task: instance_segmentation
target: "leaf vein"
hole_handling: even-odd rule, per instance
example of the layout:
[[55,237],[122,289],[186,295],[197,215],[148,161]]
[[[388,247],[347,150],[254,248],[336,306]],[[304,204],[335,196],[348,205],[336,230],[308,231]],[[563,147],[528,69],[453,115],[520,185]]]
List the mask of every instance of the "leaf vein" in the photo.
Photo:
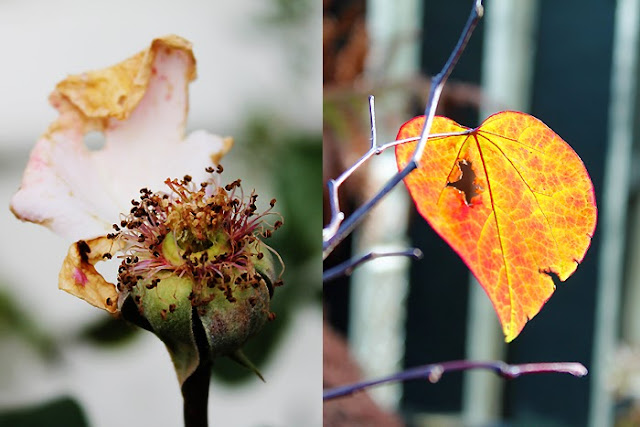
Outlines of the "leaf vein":
[[[534,198],[539,209],[545,219],[549,232],[549,233],[553,239],[555,248],[557,254],[560,253],[560,248],[549,219],[546,213],[540,204],[540,202],[537,195],[540,194],[549,197],[553,198],[553,196],[538,192],[533,189],[526,180],[519,169],[511,159],[507,155],[498,144],[488,138],[485,135],[484,138],[498,150],[498,151],[511,165]],[[542,265],[538,267],[543,268]]]
[[504,248],[500,231],[500,227],[496,212],[496,205],[493,196],[493,192],[487,167],[478,137],[475,135],[476,144],[485,174],[491,206],[496,226],[496,230],[500,246],[500,250],[505,270],[509,295],[510,309],[511,313],[509,327],[510,328],[509,333],[511,333],[511,327],[514,322],[514,297],[510,281],[509,271]]
[[[476,133],[483,136],[486,140],[491,140],[486,136],[482,134],[487,134],[493,136],[501,138],[514,143],[519,144],[527,148],[537,152],[542,155],[546,154],[544,151],[534,147],[526,144],[514,138],[512,138],[489,131],[483,130],[479,128]],[[523,132],[532,126],[528,126],[521,131],[521,133],[525,133]]]

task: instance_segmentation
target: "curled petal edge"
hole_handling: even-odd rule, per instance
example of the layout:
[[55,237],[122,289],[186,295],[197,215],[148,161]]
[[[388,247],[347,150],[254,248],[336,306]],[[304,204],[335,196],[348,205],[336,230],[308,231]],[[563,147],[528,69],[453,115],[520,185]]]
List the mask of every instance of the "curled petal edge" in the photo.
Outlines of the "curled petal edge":
[[69,249],[59,274],[59,288],[89,303],[110,313],[115,314],[119,312],[118,303],[118,293],[115,285],[105,280],[103,276],[96,270],[95,264],[116,254],[122,247],[120,243],[104,236],[88,240],[80,240],[72,244]]
[[[156,55],[162,50],[181,50],[188,56],[188,67],[186,71],[187,83],[196,78],[196,63],[190,42],[176,35],[169,35],[164,37],[154,39],[150,47],[115,65],[102,69],[69,76],[64,80],[58,83],[49,100],[61,113],[67,110],[72,110],[80,115],[85,127],[85,132],[92,130],[104,130],[108,125],[108,119],[113,118],[120,120],[126,120],[140,102],[144,96],[152,76],[155,71],[153,65]],[[56,121],[50,126],[49,133],[55,132],[61,127],[67,128],[67,124]]]

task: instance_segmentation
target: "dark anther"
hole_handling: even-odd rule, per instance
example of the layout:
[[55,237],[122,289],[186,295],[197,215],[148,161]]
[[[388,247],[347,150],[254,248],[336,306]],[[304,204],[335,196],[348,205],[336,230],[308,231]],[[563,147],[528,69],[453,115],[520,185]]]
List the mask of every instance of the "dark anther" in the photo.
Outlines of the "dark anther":
[[192,177],[189,175],[185,175],[183,179],[183,180],[187,183],[192,181]]
[[104,253],[102,257],[104,259],[112,259],[112,255],[109,253]]
[[221,174],[223,171],[224,170],[222,165],[219,164],[216,169],[216,172],[219,174]]
[[272,207],[274,207],[276,202],[276,200],[274,197],[272,200],[271,198],[270,205]]
[[212,173],[214,172],[214,168],[211,166],[208,167],[206,167],[205,170],[207,173]]

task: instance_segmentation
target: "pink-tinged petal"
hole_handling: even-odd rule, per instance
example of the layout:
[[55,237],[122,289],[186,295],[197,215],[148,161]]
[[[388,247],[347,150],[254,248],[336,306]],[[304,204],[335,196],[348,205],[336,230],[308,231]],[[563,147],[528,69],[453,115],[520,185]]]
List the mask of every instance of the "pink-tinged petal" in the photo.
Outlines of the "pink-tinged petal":
[[71,245],[59,274],[59,288],[67,292],[111,313],[116,313],[118,309],[118,293],[115,286],[111,283],[106,281],[95,268],[95,264],[113,255],[122,248],[112,239],[104,237],[89,240],[81,240]]
[[[198,131],[184,139],[184,129],[188,107],[188,84],[195,76],[195,63],[189,42],[176,36],[155,39],[149,48],[120,63],[106,69],[70,76],[58,85],[49,99],[60,115],[38,142],[32,152],[19,190],[11,201],[11,209],[18,218],[47,226],[57,233],[71,240],[89,239],[106,235],[122,213],[128,212],[130,200],[136,196],[142,187],[161,189],[164,180],[189,174],[197,180],[205,178],[204,168],[218,161],[231,147],[231,140]],[[102,150],[92,151],[85,146],[84,135],[90,131],[99,131],[105,133],[105,144]]]

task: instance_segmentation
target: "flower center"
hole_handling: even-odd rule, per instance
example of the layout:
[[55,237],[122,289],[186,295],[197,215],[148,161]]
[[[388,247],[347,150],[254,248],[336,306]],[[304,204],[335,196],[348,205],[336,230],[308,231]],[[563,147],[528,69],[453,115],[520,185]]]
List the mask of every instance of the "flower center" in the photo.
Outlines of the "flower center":
[[[118,272],[118,290],[123,300],[137,285],[152,289],[163,279],[174,276],[191,279],[193,291],[189,298],[194,306],[208,304],[213,293],[206,289],[219,289],[230,302],[234,300],[233,291],[240,286],[251,286],[266,281],[268,285],[277,285],[260,272],[260,262],[270,248],[262,243],[259,238],[269,237],[273,231],[281,226],[282,222],[278,220],[272,225],[265,222],[264,217],[272,214],[275,198],[265,212],[257,213],[256,201],[258,196],[253,192],[245,198],[239,179],[223,187],[217,185],[215,177],[197,186],[188,175],[181,180],[169,179],[164,182],[170,189],[169,193],[155,192],[142,188],[139,200],[132,200],[132,208],[109,237],[122,240],[127,248]],[[220,165],[217,170],[208,167],[207,173],[222,172]]]

